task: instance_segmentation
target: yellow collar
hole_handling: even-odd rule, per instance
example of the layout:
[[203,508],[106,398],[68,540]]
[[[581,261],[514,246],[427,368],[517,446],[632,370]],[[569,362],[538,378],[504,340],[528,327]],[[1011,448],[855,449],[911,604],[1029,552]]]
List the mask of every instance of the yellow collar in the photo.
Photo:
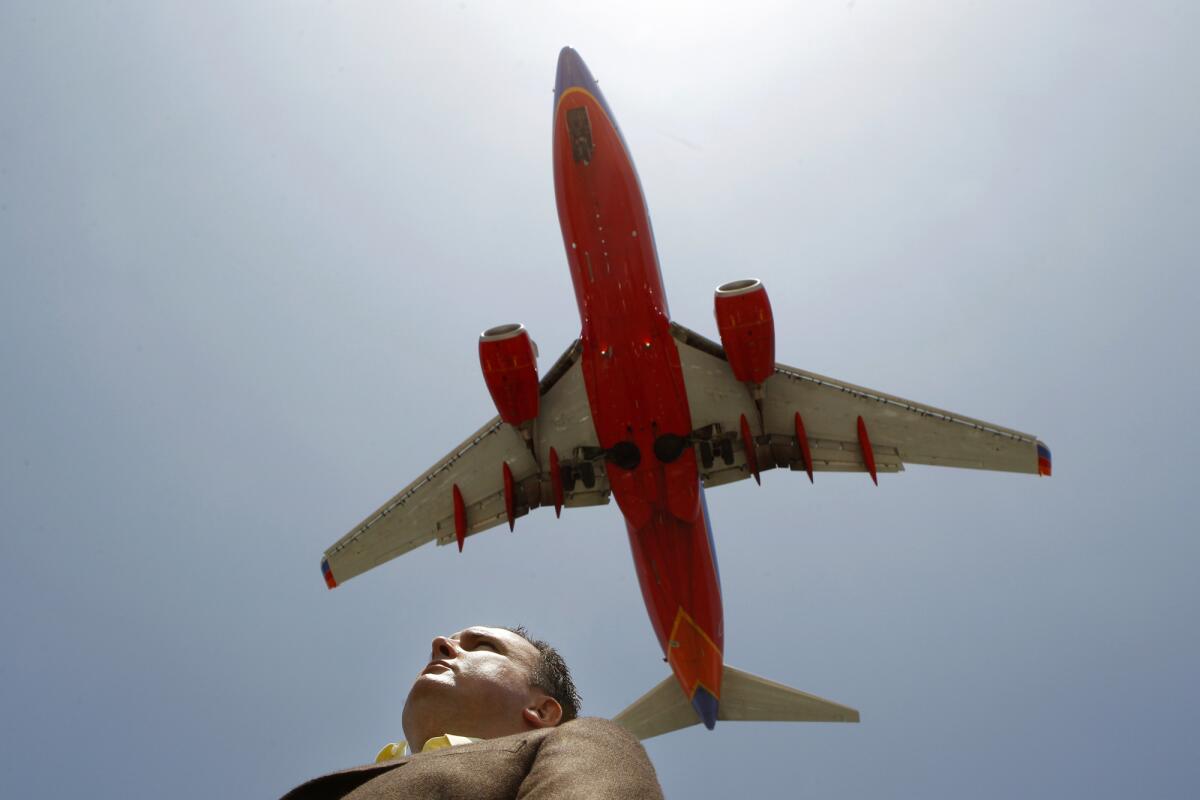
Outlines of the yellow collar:
[[[453,734],[445,734],[440,736],[432,737],[425,742],[420,752],[425,753],[471,743],[482,741],[482,739],[460,736]],[[401,741],[386,744],[379,752],[374,763],[381,763],[411,754],[406,741]]]

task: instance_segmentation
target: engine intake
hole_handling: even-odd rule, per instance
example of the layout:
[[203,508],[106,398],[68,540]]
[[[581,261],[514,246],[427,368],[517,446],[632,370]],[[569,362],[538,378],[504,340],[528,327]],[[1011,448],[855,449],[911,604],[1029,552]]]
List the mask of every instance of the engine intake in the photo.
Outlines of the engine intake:
[[734,375],[740,381],[761,385],[774,371],[775,357],[773,316],[766,288],[758,279],[743,279],[718,286],[715,293],[714,311],[721,340]]
[[506,324],[484,330],[479,339],[479,354],[481,367],[487,387],[502,420],[510,425],[518,426],[536,419],[539,411],[539,391],[536,361],[536,347],[522,324]]

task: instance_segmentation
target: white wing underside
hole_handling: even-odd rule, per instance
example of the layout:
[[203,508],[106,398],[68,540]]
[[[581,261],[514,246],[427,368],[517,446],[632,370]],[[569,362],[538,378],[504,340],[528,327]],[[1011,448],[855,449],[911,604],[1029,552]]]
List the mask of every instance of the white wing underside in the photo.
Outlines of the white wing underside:
[[[703,484],[711,487],[751,476],[739,431],[742,414],[749,420],[759,471],[777,467],[805,470],[794,422],[797,411],[803,416],[813,471],[865,471],[867,467],[857,431],[857,418],[864,418],[878,472],[900,472],[907,463],[1038,473],[1038,440],[1034,436],[780,364],[764,385],[761,422],[752,392],[734,377],[720,345],[672,322],[670,331],[677,341],[694,431],[708,430],[707,447],[726,440],[725,457],[699,459]],[[608,503],[610,491],[585,389],[580,360],[583,345],[577,339],[540,382],[540,411],[528,442],[518,430],[495,417],[360,523],[325,552],[325,560],[337,584],[433,540],[442,545],[456,542],[453,489],[456,484],[465,502],[467,537],[507,521],[502,467],[506,461],[513,474],[515,517],[554,502],[548,456],[552,447],[571,478],[563,484],[565,508]],[[693,444],[703,453],[706,445],[697,439]]]
[[[540,414],[534,425],[531,448],[517,429],[494,417],[417,479],[371,514],[325,552],[326,562],[339,583],[434,540],[440,545],[456,542],[453,487],[457,485],[465,503],[468,536],[507,522],[502,463],[509,463],[516,489],[515,517],[525,515],[532,507],[554,504],[549,472],[549,451],[553,447],[563,463],[570,463],[577,449],[598,447],[579,362],[581,347],[577,340],[541,380]],[[580,482],[572,488],[564,487],[564,508],[608,503],[609,489],[602,465],[597,465],[593,487]]]
[[[694,429],[715,424],[728,436],[736,437],[744,414],[757,441],[756,455],[760,470],[777,466],[800,470],[805,467],[796,439],[795,414],[800,412],[806,432],[814,471],[866,471],[866,464],[858,436],[857,419],[864,418],[878,472],[899,472],[909,463],[1038,474],[1037,438],[1031,435],[781,364],[764,384],[762,427],[754,399],[748,387],[735,379],[720,345],[672,322],[672,331],[677,339]],[[706,487],[751,477],[739,437],[732,465],[718,461],[702,471]]]

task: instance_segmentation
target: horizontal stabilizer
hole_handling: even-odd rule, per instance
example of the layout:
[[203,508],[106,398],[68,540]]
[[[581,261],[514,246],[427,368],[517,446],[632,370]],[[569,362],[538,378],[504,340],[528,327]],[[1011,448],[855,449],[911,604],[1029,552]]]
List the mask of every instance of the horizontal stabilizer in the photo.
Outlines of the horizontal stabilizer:
[[[859,712],[854,709],[724,665],[717,720],[768,721],[859,722]],[[643,740],[699,723],[700,719],[673,676],[669,676],[613,719]]]

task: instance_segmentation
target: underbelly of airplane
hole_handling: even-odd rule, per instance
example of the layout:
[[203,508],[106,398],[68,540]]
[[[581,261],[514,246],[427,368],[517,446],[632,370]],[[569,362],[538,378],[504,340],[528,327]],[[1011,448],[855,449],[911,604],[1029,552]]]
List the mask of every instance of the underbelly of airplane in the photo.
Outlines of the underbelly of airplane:
[[582,371],[597,440],[605,453],[605,467],[611,491],[625,519],[634,562],[649,616],[667,661],[706,725],[715,719],[722,671],[723,619],[716,561],[704,506],[695,450],[689,440],[692,424],[677,342],[669,331],[669,315],[650,222],[636,171],[607,105],[589,78],[589,88],[563,88],[555,106],[554,160],[556,195],[563,237],[582,322]]

